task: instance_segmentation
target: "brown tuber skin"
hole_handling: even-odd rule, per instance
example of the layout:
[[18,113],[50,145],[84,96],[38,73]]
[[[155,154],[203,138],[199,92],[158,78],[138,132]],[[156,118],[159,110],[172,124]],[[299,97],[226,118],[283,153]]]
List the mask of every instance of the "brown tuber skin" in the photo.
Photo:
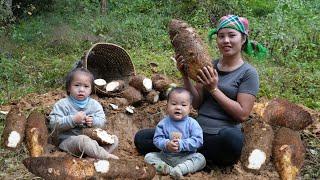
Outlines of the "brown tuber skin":
[[45,123],[45,116],[39,112],[38,113],[35,109],[28,117],[26,127],[26,142],[27,148],[31,157],[37,157],[41,156],[45,153],[45,149],[47,145],[48,139],[48,131],[47,127]]
[[302,167],[305,156],[305,148],[301,140],[299,133],[292,130],[288,128],[283,127],[278,130],[278,131],[275,136],[275,138],[273,144],[273,151],[274,163],[277,170],[282,180],[295,180],[297,175]]
[[[142,75],[135,75],[137,76],[132,76],[129,81],[129,85],[135,88],[141,92],[143,93],[147,93],[151,91],[152,89],[152,83],[151,79],[148,78]],[[143,83],[148,83],[146,84]]]
[[157,91],[161,92],[165,92],[170,86],[170,85],[172,82],[169,78],[164,75],[160,74],[154,74],[151,78],[153,84],[153,88]]
[[[259,119],[253,119],[253,120],[243,123],[244,139],[244,146],[242,150],[241,156],[241,160],[242,164],[246,170],[256,173],[263,169],[270,160],[270,158],[272,151],[272,144],[274,137],[274,133],[271,126],[264,122]],[[257,153],[259,153],[259,155],[265,155],[265,159],[259,159],[259,157]]]
[[19,110],[18,106],[12,106],[12,107],[6,117],[4,131],[3,129],[2,138],[2,146],[8,149],[12,150],[16,148],[20,145],[24,138],[25,134],[26,116]]
[[187,65],[187,72],[190,78],[197,81],[197,76],[198,70],[206,66],[212,66],[212,59],[209,55],[207,48],[200,37],[194,29],[184,21],[173,19],[169,24],[169,35],[176,54],[182,55],[186,61]]
[[263,104],[256,104],[254,108],[261,117],[267,122],[271,125],[276,126],[280,126],[290,128],[294,130],[302,130],[304,129],[313,122],[312,118],[309,112],[308,112],[301,107],[286,100],[280,99],[275,99]]
[[105,89],[107,93],[109,93],[118,92],[123,90],[125,86],[125,82],[122,80],[114,80],[116,81],[112,81],[106,84],[106,89]]
[[109,179],[151,179],[155,176],[156,172],[153,166],[141,161],[137,160],[109,160],[109,170],[106,172],[97,172],[94,163],[98,162],[98,160],[92,161],[76,158],[68,156],[62,157],[31,157],[24,159],[23,163],[28,170],[32,173],[45,179]]
[[125,90],[122,91],[121,96],[122,97],[127,99],[129,104],[132,104],[140,102],[143,98],[143,97],[140,91],[139,91],[133,87],[132,86],[128,86]]
[[[82,129],[82,134],[86,135],[92,139],[97,141],[99,145],[108,145],[113,143],[105,141],[100,137],[99,136],[97,132],[100,131],[105,131],[107,130],[103,130],[99,128],[86,128]],[[111,137],[110,133],[109,135],[108,133],[109,137],[110,139]]]
[[152,104],[154,104],[159,101],[159,92],[154,90],[153,90],[149,92],[146,97],[146,101]]

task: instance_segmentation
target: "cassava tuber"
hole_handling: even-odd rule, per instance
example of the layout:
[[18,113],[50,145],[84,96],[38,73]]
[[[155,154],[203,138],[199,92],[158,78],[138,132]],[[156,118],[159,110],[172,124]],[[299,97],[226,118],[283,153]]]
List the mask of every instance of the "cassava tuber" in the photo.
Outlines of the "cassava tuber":
[[129,104],[132,104],[140,102],[143,98],[142,93],[138,90],[135,88],[131,86],[129,86],[121,92],[121,97],[125,98],[127,99]]
[[272,151],[272,145],[274,134],[271,126],[264,122],[259,119],[253,119],[244,123],[243,122],[244,142],[244,146],[242,150],[241,157],[241,162],[245,169],[250,171],[256,173],[263,169],[268,162],[269,162]]
[[24,138],[25,134],[26,117],[25,116],[22,111],[19,110],[18,106],[14,105],[15,106],[12,106],[9,112],[6,117],[5,122],[5,126],[2,135],[2,146],[9,149],[13,149],[12,150],[16,148],[20,145]]
[[99,144],[100,145],[104,145],[113,144],[115,140],[114,141],[114,136],[111,135],[107,133],[107,131],[100,128],[85,128],[83,129],[82,130],[82,134],[86,135],[92,139],[97,141]]
[[173,19],[169,24],[169,35],[176,54],[182,55],[186,61],[186,70],[189,77],[197,82],[197,76],[198,70],[206,66],[212,66],[212,59],[209,54],[207,48],[200,37],[197,33],[194,28],[193,28],[185,22],[181,20]]
[[48,141],[48,131],[47,127],[45,123],[45,116],[39,112],[38,113],[35,109],[28,117],[26,127],[26,142],[27,148],[31,157],[36,157],[41,156],[45,153],[45,149]]
[[23,160],[23,163],[28,170],[32,173],[45,179],[117,179],[151,179],[155,176],[156,172],[154,167],[142,161],[136,160],[97,160],[91,161],[83,159],[76,158],[69,156],[64,156],[62,157],[30,157]]
[[122,80],[115,80],[117,81],[112,81],[108,83],[107,84],[105,89],[107,93],[110,92],[117,92],[123,90],[125,86],[125,82]]
[[152,104],[154,104],[159,101],[159,92],[154,90],[153,90],[149,92],[146,97],[146,101]]
[[152,89],[152,80],[142,75],[135,75],[137,76],[132,76],[129,81],[129,85],[135,88],[143,93],[146,93],[151,91]]
[[274,139],[273,146],[273,152],[274,163],[277,170],[282,180],[295,180],[297,175],[299,172],[303,164],[305,156],[305,148],[300,137],[299,133],[294,131],[293,130],[288,128],[282,127],[277,132]]
[[294,130],[302,130],[312,123],[313,121],[311,116],[309,112],[306,111],[306,110],[299,106],[286,100],[280,99],[275,99],[264,103],[256,103],[254,106],[253,111],[255,111],[258,115],[262,117],[262,119],[271,125],[276,126],[280,126],[290,128]]

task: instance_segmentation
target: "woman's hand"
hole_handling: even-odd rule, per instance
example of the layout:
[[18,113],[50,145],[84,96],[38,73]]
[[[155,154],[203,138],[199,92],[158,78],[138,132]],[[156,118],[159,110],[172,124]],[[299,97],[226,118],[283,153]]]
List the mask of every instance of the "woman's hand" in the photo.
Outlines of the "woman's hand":
[[188,76],[187,71],[187,66],[186,61],[183,56],[182,56],[178,54],[176,54],[175,57],[177,69],[180,71],[183,76]]
[[202,84],[208,91],[210,91],[214,89],[218,88],[218,74],[216,70],[212,67],[210,66],[206,66],[199,70],[197,77],[198,82]]

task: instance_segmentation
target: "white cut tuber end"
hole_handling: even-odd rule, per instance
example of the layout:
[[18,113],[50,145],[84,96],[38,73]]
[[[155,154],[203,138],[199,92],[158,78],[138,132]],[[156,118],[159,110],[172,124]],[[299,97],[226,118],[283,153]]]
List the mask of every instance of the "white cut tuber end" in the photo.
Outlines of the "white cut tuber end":
[[112,135],[108,134],[106,131],[99,128],[95,129],[96,133],[97,131],[97,136],[103,141],[109,144],[113,144],[114,143],[114,139]]
[[119,107],[115,104],[110,103],[109,105],[111,106],[113,110],[117,110],[118,108]]
[[94,163],[95,169],[97,172],[103,173],[107,173],[109,170],[109,165],[110,167],[109,161],[105,160],[99,160],[99,161]]
[[20,134],[16,131],[12,131],[9,136],[8,139],[7,147],[15,148],[19,142],[20,142],[21,138]]
[[169,93],[173,88],[177,87],[177,84],[173,83],[172,83],[170,84],[169,85],[169,86],[166,91],[166,95],[167,97]]
[[148,78],[145,78],[143,81],[143,85],[148,93],[150,91],[152,90],[152,80]]
[[9,112],[10,111],[0,111],[0,114],[7,115]]
[[129,112],[131,114],[135,113],[134,112],[134,107],[133,106],[129,106],[125,108],[127,112]]
[[109,92],[113,92],[118,90],[120,85],[121,84],[117,81],[113,81],[109,83],[106,85],[106,91]]
[[249,161],[249,165],[247,166],[249,169],[253,169],[257,170],[260,169],[260,168],[264,163],[266,159],[266,155],[265,152],[262,151],[258,149],[254,149],[251,153],[248,160]]
[[94,82],[95,85],[99,87],[103,87],[107,84],[105,80],[103,79],[95,79]]
[[154,103],[155,103],[159,101],[159,95],[158,93],[155,97],[154,95],[153,102]]

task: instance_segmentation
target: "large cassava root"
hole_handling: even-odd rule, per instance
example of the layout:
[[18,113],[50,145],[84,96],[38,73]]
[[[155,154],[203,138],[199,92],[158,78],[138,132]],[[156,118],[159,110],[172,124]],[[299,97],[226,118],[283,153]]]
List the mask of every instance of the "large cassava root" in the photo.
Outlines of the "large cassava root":
[[28,117],[26,127],[26,142],[27,148],[31,157],[36,157],[41,156],[45,154],[45,150],[48,140],[48,131],[47,127],[45,123],[45,116],[39,112],[38,113],[35,109]]
[[25,131],[26,119],[25,115],[19,110],[18,106],[12,106],[12,107],[6,117],[5,122],[5,126],[2,135],[2,146],[12,150],[16,148],[20,145],[23,140],[25,135]]
[[278,130],[278,131],[275,136],[273,144],[273,151],[274,163],[277,170],[282,180],[295,180],[297,175],[302,167],[305,156],[305,148],[301,140],[299,133],[294,131],[293,130],[288,128],[283,127]]
[[313,121],[311,116],[310,113],[301,107],[286,100],[280,99],[276,99],[263,103],[256,103],[254,106],[253,111],[255,111],[258,115],[262,117],[263,120],[274,126],[280,126],[290,128],[294,130],[302,130],[312,123]]
[[28,170],[32,173],[45,179],[110,179],[152,179],[155,175],[156,172],[154,167],[144,162],[141,162],[137,160],[101,160],[89,161],[84,159],[74,158],[67,155],[62,157],[29,157],[24,160],[23,163]]
[[176,54],[180,54],[185,58],[187,65],[187,72],[190,78],[197,81],[196,77],[199,69],[203,68],[205,66],[212,66],[212,59],[209,55],[207,48],[200,37],[197,33],[194,28],[193,28],[185,22],[181,20],[173,19],[169,24],[169,35]]
[[259,119],[254,119],[243,124],[244,136],[244,146],[242,150],[241,157],[241,162],[245,169],[254,172],[258,172],[269,162],[272,151],[272,143],[274,136],[274,134],[271,126],[264,122]]

